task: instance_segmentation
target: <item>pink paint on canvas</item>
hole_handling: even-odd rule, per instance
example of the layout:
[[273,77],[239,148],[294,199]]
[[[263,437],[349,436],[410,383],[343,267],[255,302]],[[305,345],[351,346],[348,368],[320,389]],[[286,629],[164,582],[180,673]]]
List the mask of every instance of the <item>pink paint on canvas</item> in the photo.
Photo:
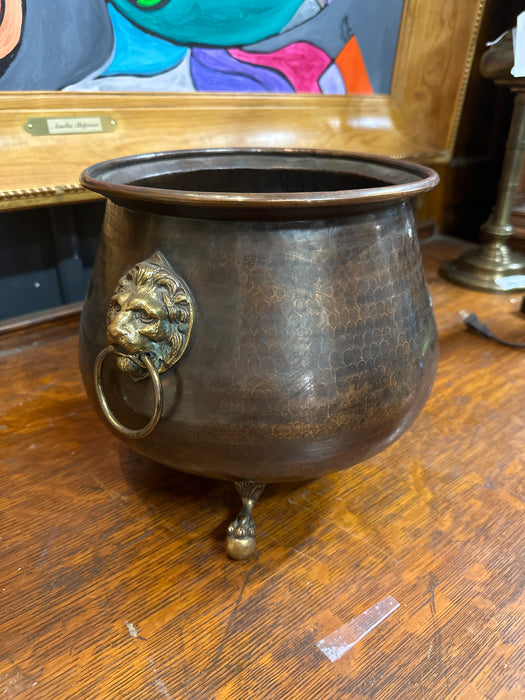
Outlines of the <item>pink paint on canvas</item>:
[[306,42],[296,42],[270,53],[252,53],[237,49],[232,49],[228,52],[238,60],[275,69],[281,73],[289,80],[296,92],[315,93],[320,93],[318,80],[331,62],[330,57],[322,50]]

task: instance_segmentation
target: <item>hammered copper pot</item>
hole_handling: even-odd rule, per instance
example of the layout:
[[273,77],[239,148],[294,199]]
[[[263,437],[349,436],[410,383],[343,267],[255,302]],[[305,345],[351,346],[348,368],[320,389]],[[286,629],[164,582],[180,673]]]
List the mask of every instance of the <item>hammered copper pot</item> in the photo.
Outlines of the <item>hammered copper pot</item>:
[[431,301],[423,272],[410,199],[436,186],[439,177],[426,167],[391,159],[323,151],[234,149],[147,154],[112,160],[88,168],[82,175],[82,185],[109,198],[101,241],[81,320],[80,364],[87,393],[108,427],[133,450],[183,471],[235,482],[244,505],[227,533],[227,552],[237,558],[246,558],[256,550],[252,509],[265,483],[319,477],[328,472],[347,469],[386,447],[406,430],[423,407],[431,389],[437,364],[437,336]]

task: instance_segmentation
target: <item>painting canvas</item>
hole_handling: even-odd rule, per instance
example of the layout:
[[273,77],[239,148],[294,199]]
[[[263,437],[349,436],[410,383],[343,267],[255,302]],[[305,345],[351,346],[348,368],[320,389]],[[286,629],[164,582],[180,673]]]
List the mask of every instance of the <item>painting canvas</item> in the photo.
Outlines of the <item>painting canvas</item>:
[[0,0],[0,91],[143,91],[356,94],[389,94],[404,0]]

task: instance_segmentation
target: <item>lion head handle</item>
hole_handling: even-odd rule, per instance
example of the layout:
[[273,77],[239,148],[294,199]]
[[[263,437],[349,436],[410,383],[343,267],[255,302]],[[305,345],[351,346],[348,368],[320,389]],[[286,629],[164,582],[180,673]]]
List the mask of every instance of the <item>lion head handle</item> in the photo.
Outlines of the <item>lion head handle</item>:
[[148,259],[135,265],[122,276],[112,296],[107,316],[107,340],[117,354],[117,366],[137,382],[148,374],[141,356],[147,354],[157,371],[162,374],[179,361],[188,345],[195,321],[195,308],[191,294],[186,284],[173,270],[163,254],[157,251]]

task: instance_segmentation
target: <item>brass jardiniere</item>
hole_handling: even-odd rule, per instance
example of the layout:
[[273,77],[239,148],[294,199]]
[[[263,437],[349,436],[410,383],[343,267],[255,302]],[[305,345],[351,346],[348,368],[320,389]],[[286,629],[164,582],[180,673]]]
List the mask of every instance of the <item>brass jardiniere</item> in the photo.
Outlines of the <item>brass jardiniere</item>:
[[110,161],[90,167],[82,174],[83,185],[108,197],[104,229],[81,322],[80,363],[87,392],[108,427],[130,447],[149,457],[190,473],[235,481],[244,506],[227,533],[227,553],[236,558],[247,558],[255,551],[255,529],[251,512],[266,482],[315,478],[331,471],[347,469],[387,446],[404,432],[422,408],[432,387],[437,361],[437,336],[430,298],[423,272],[410,199],[438,184],[437,174],[425,167],[389,159],[334,152],[245,149],[148,154]]

